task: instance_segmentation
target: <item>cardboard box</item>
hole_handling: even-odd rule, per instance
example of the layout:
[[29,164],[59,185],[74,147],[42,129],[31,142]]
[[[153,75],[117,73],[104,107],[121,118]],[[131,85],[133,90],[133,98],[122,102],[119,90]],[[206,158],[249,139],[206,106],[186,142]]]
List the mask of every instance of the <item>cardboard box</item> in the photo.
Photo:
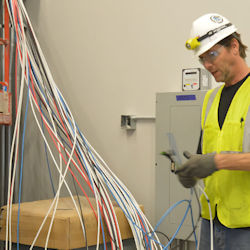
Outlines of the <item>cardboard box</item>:
[[[70,197],[59,198],[58,207],[56,213],[49,240],[48,244],[48,248],[65,249],[72,249],[86,246],[82,228],[80,222],[79,218],[72,200]],[[37,201],[21,203],[20,208],[19,244],[31,245],[38,230],[53,200],[40,200],[42,201]],[[86,231],[88,246],[96,245],[97,237],[97,221],[95,215],[86,198],[80,195],[80,199]],[[120,207],[114,204],[114,209],[117,217],[122,237],[122,239],[128,239],[133,237],[130,227],[127,220]],[[51,212],[34,246],[44,247],[45,245],[47,234],[52,215],[52,212]],[[12,227],[12,242],[17,242],[17,226],[18,204],[13,204],[12,211],[12,219],[11,223]],[[6,234],[6,217],[7,207],[5,206],[1,208],[0,225],[0,240],[5,240]],[[107,228],[105,227],[105,239],[109,242],[110,240]],[[90,198],[90,201],[96,211],[95,198]],[[74,197],[74,198],[79,209],[77,197]],[[102,236],[100,232],[100,241],[102,244]]]

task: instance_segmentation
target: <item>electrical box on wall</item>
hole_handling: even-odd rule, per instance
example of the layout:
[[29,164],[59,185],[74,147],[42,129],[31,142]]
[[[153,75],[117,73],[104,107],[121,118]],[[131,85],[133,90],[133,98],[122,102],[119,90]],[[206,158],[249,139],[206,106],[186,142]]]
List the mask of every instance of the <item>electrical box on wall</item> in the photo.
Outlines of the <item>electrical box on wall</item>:
[[[181,154],[186,150],[195,155],[198,145],[201,128],[201,118],[202,106],[206,91],[199,91],[187,92],[179,92],[157,93],[156,98],[156,141],[155,158],[156,162],[155,171],[155,192],[156,190],[155,201],[156,221],[159,221],[165,212],[174,204],[182,200],[186,200],[190,198],[190,190],[183,187],[178,180],[177,176],[171,172],[171,162],[160,153],[163,151],[172,150],[176,148],[181,161],[183,164],[187,159]],[[163,232],[167,235],[173,235],[180,224],[181,220],[186,210],[186,205],[182,205],[175,208],[161,224],[158,229],[159,231]],[[176,237],[178,239],[185,240],[193,229],[192,221],[187,219]],[[193,215],[195,219],[200,217],[199,208],[199,204],[193,199],[192,203]],[[174,141],[170,141],[170,134]]]
[[188,69],[183,69],[182,72],[182,89],[183,91],[202,90],[207,90],[211,88],[211,76],[209,72],[205,69],[199,68],[192,68]]
[[127,130],[135,130],[136,128],[136,124],[135,119],[133,119],[131,115],[122,115],[121,118],[121,128],[123,128]]

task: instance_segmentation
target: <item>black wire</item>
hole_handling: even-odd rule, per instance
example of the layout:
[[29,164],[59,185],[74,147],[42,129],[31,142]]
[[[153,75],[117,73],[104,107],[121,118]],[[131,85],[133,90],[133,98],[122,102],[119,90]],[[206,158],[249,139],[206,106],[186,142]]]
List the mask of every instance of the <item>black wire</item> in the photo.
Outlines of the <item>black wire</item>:
[[168,243],[170,241],[169,237],[164,233],[160,231],[154,231],[155,233],[163,235],[166,239],[167,237]]
[[[167,237],[168,242],[170,242],[170,238],[164,233],[160,231],[156,231],[158,230],[154,231],[151,231],[147,233],[143,233],[146,235],[153,233],[160,234],[164,236],[166,239]],[[142,241],[144,248],[146,248],[146,244],[145,241],[146,240]],[[171,248],[171,243],[169,247]]]

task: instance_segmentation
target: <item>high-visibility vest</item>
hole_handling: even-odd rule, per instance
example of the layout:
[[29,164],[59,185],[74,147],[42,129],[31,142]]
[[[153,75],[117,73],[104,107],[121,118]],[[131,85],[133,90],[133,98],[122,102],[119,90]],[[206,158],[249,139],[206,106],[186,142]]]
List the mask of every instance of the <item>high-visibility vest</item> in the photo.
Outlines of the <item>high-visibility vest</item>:
[[[224,86],[211,90],[206,95],[203,103],[202,116],[202,128],[203,132],[202,139],[202,154],[216,153],[233,153],[250,152],[250,77],[248,77],[235,94],[234,98],[233,98],[224,121],[222,128],[220,129],[218,121],[218,109],[222,90]],[[215,172],[210,176],[204,179],[205,191],[209,198],[213,217],[215,216],[215,210],[217,210],[217,216],[221,223],[227,227],[231,228],[250,227],[250,171],[228,170],[220,170]],[[206,199],[203,194],[201,197],[202,211],[202,217],[206,219],[210,219],[208,204]]]

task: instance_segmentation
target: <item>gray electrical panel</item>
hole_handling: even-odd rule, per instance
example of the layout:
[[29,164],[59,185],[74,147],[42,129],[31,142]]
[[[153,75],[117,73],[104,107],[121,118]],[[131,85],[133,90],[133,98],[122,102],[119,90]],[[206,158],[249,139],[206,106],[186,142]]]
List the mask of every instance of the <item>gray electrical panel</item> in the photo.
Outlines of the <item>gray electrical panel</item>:
[[[191,153],[196,153],[198,145],[201,128],[201,113],[203,101],[206,91],[188,91],[184,92],[157,93],[156,97],[156,165],[155,169],[156,185],[156,219],[157,223],[159,220],[168,209],[177,202],[181,200],[190,198],[190,189],[186,189],[180,184],[176,175],[170,171],[170,161],[159,153],[173,148],[172,142],[168,140],[170,134],[174,139],[174,145],[179,152],[180,158],[182,162],[187,161],[182,154],[186,149]],[[167,216],[158,229],[161,232],[165,234],[169,237],[172,237],[179,225],[185,213],[188,204],[185,202],[178,206]],[[184,240],[191,233],[193,229],[190,215],[188,215],[176,238]],[[192,205],[194,221],[196,221],[199,215],[199,208],[197,200],[193,197]]]

